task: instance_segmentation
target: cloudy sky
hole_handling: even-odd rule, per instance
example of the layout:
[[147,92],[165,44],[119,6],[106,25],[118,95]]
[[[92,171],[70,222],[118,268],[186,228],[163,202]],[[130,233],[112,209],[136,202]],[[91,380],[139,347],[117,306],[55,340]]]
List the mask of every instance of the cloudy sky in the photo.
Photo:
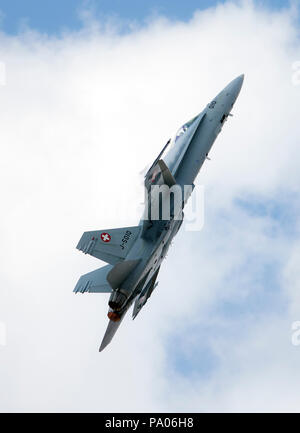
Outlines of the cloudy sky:
[[[53,1],[47,7],[36,1],[1,0],[0,59],[1,224],[0,311],[0,411],[98,411],[103,412],[124,411],[300,411],[300,336],[295,333],[300,322],[299,149],[300,121],[300,25],[298,3],[281,1],[240,2],[118,1]],[[99,354],[98,348],[107,324],[107,295],[91,294],[75,295],[72,291],[80,275],[100,267],[103,263],[76,250],[76,245],[83,231],[134,225],[138,223],[141,199],[143,194],[141,172],[155,157],[180,125],[198,113],[228,82],[245,72],[244,86],[233,110],[234,115],[225,125],[197,179],[205,192],[204,226],[200,232],[188,232],[183,225],[160,272],[158,288],[134,323],[128,314],[109,348]]]

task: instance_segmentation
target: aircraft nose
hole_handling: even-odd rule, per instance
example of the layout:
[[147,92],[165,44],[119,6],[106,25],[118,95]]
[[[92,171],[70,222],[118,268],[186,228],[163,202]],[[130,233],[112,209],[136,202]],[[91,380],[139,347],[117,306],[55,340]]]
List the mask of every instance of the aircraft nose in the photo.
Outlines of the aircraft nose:
[[244,74],[241,74],[241,75],[237,77],[228,84],[224,90],[225,90],[225,92],[230,94],[231,95],[232,95],[234,101],[235,101],[241,89],[244,79]]
[[244,74],[239,75],[237,78],[236,78],[233,80],[234,86],[237,92],[239,92],[243,84],[244,78]]

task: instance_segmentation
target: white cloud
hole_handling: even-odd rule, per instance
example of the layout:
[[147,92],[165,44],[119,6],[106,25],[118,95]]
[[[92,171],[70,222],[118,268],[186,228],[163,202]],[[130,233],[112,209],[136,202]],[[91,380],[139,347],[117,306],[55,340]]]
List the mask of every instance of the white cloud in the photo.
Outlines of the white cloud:
[[[235,204],[240,197],[278,202],[281,195],[293,214],[298,196],[299,174],[298,154],[300,87],[292,84],[292,64],[300,59],[300,51],[294,10],[274,12],[245,3],[229,3],[195,14],[190,23],[173,22],[157,17],[144,28],[136,28],[129,34],[120,35],[108,27],[87,24],[81,32],[65,34],[62,38],[46,37],[29,30],[15,37],[0,35],[0,61],[5,63],[6,85],[0,87],[1,183],[2,187],[1,262],[1,294],[0,321],[6,324],[7,346],[1,348],[1,376],[0,409],[10,411],[35,411],[276,410],[298,410],[299,404],[296,387],[298,348],[291,344],[291,321],[300,320],[297,300],[299,240],[296,226],[292,240],[285,230],[285,220],[269,215],[253,215]],[[80,254],[74,248],[83,231],[138,223],[136,208],[142,196],[140,171],[153,160],[176,128],[197,113],[233,78],[245,72],[244,86],[234,109],[235,116],[227,122],[211,153],[212,161],[205,164],[198,180],[206,186],[206,210],[204,231],[197,234],[181,231],[162,270],[158,289],[136,321],[125,320],[111,345],[100,355],[97,350],[106,326],[107,296],[73,295],[72,290],[80,275],[102,265],[97,260]],[[217,362],[208,375],[201,368],[201,358],[194,362],[194,370],[189,372],[188,365],[197,352],[194,344],[209,347]],[[168,350],[174,335],[188,342],[183,346],[183,363],[189,357],[184,374],[178,371]],[[273,295],[262,272],[269,262],[278,268],[277,287]],[[239,318],[231,316],[227,303],[246,312]],[[205,341],[198,340],[203,326],[212,331]]]

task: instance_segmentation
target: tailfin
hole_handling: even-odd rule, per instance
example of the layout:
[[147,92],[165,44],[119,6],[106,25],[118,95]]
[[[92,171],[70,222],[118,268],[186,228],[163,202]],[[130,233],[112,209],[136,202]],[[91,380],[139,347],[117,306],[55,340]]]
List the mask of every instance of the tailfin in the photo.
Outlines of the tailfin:
[[139,226],[128,227],[112,229],[108,229],[85,232],[82,236],[77,246],[78,249],[99,259],[113,265],[124,260],[138,236],[141,229],[140,225]]

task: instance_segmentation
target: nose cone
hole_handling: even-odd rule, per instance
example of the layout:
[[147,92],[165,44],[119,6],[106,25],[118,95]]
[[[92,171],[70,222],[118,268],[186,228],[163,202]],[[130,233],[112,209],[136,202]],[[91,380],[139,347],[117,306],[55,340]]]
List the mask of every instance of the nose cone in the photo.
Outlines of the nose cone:
[[237,92],[239,93],[241,88],[243,84],[244,78],[244,74],[242,74],[240,75],[232,81],[233,84]]
[[226,92],[226,94],[230,94],[233,100],[233,102],[235,101],[239,94],[244,80],[244,74],[241,74],[241,75],[237,77],[233,80],[225,87],[224,92]]

